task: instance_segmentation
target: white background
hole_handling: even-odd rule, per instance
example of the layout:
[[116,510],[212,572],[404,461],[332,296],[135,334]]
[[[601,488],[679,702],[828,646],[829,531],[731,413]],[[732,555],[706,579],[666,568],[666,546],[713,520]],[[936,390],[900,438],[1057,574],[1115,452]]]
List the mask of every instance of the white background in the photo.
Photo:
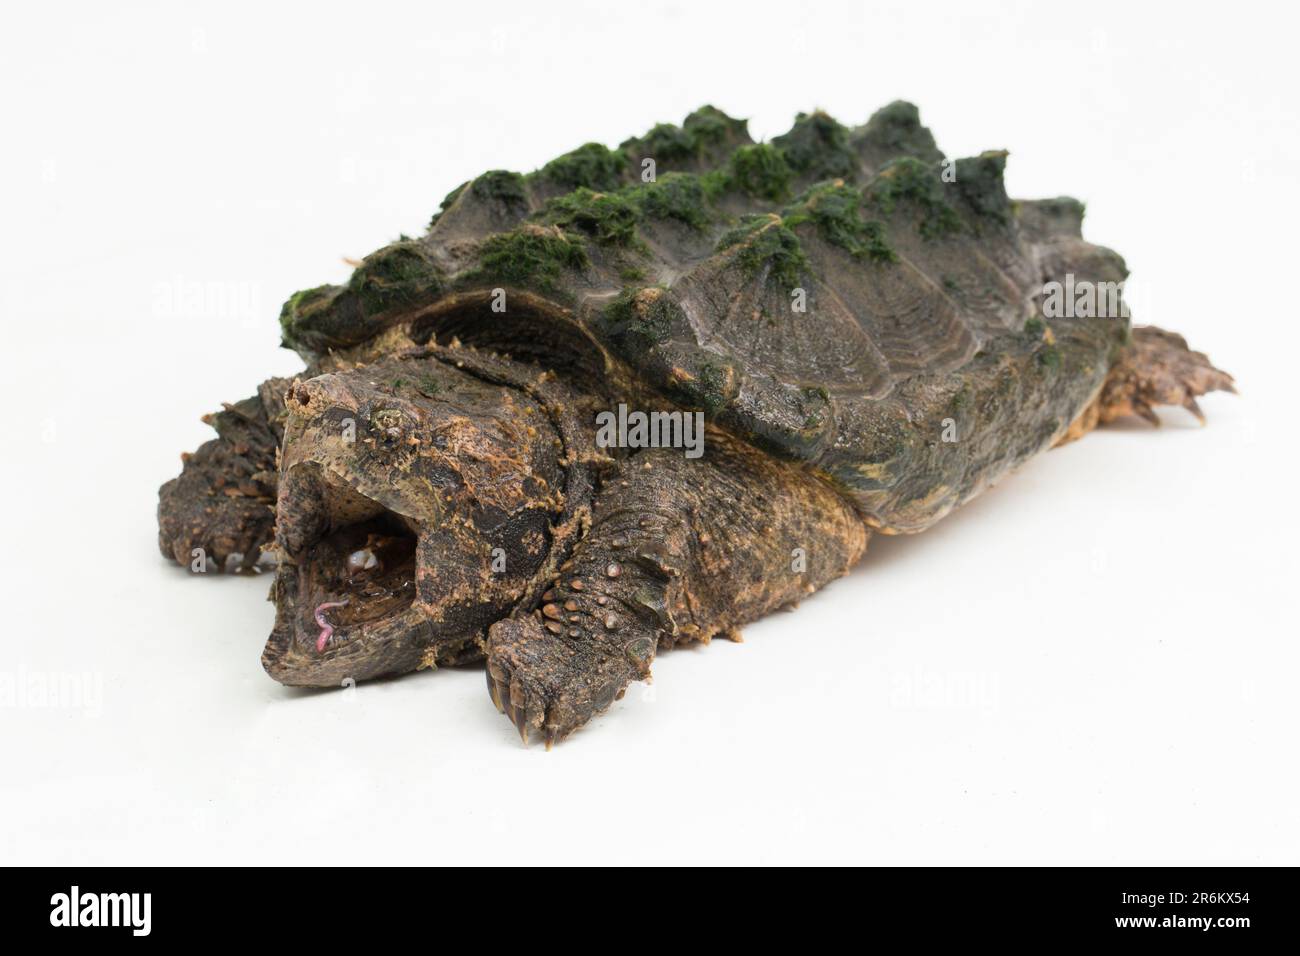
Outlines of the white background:
[[[3,316],[3,525],[0,672],[12,691],[0,705],[0,861],[29,863],[448,862],[1300,863],[1296,753],[1296,379],[1297,75],[1290,5],[1037,4],[546,3],[131,6],[28,4],[7,11],[0,37],[0,312]],[[912,99],[950,157],[1005,146],[1013,196],[1074,195],[1089,202],[1086,235],[1127,257],[1137,318],[1179,330],[1239,380],[1241,396],[1209,396],[1205,429],[1175,408],[1162,428],[1119,426],[1042,457],[924,536],[876,540],[859,569],[798,609],[747,628],[746,643],[672,652],[607,715],[552,752],[524,747],[489,702],[480,670],[424,673],[343,693],[285,690],[263,674],[257,658],[273,617],[265,579],[193,576],[161,559],[155,543],[156,489],[209,434],[197,417],[301,365],[278,346],[277,309],[293,290],[348,277],[343,261],[422,228],[447,191],[488,167],[527,170],[590,139],[613,144],[708,102],[749,120],[755,138],[783,133],[797,111],[821,107],[851,126],[894,98]],[[25,687],[83,673],[92,681],[86,706],[41,706]]]

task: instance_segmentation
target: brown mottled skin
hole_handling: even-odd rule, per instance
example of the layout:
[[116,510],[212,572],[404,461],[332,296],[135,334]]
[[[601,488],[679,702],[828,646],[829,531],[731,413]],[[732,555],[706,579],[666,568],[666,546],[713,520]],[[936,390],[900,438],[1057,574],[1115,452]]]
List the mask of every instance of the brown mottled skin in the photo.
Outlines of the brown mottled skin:
[[[326,373],[294,384],[287,395],[275,543],[281,558],[275,585],[278,621],[262,657],[268,673],[285,684],[324,686],[481,658],[481,636],[492,622],[534,599],[583,525],[590,508],[592,468],[598,463],[572,394],[541,370],[486,356],[431,347],[410,350],[352,370]],[[389,550],[376,573],[352,575],[345,564],[349,553],[365,546],[372,535]],[[322,651],[314,643],[320,631],[313,610],[345,594],[351,603],[331,615],[340,636]]]
[[866,549],[868,531],[850,504],[823,481],[796,466],[779,461],[726,434],[710,434],[707,456],[695,462],[674,449],[648,449],[627,459],[597,493],[590,529],[536,610],[492,625],[488,642],[488,683],[494,700],[524,734],[537,730],[549,743],[580,726],[622,694],[629,681],[646,679],[657,648],[680,642],[707,641],[801,598],[848,572]]
[[[947,163],[910,104],[894,103],[852,130],[817,112],[768,144],[753,145],[743,123],[709,108],[612,151],[590,144],[528,176],[489,172],[450,195],[424,238],[400,240],[366,258],[346,286],[312,289],[290,298],[282,315],[285,339],[308,363],[296,381],[274,380],[212,419],[220,437],[195,453],[159,496],[162,553],[188,567],[199,548],[220,567],[251,569],[261,549],[276,559],[276,625],[262,655],[266,671],[285,684],[323,686],[485,658],[490,695],[525,737],[564,738],[648,675],[658,648],[736,634],[739,627],[844,575],[864,552],[870,533],[920,532],[1030,457],[1125,414],[1154,419],[1155,404],[1180,404],[1200,416],[1195,396],[1233,383],[1175,334],[1129,325],[1126,314],[1052,318],[1043,305],[1049,282],[1122,283],[1128,272],[1119,255],[1081,239],[1082,206],[1070,199],[1011,202],[1001,184],[1005,152]],[[699,411],[708,419],[703,458],[688,458],[681,448],[598,448],[596,415],[621,403],[640,411]],[[643,158],[656,159],[658,180],[642,182]]]
[[162,553],[182,565],[202,567],[210,560],[220,569],[248,570],[257,563],[262,546],[269,541],[273,533],[278,475],[277,453],[282,437],[283,394],[291,382],[272,378],[259,387],[258,394],[203,418],[221,436],[182,456],[183,472],[160,488],[159,540]]

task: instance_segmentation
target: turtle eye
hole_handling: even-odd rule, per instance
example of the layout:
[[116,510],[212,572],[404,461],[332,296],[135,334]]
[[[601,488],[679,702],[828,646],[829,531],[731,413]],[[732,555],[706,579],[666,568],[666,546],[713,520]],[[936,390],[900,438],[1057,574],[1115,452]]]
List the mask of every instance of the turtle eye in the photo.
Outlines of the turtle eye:
[[401,411],[395,408],[383,408],[373,412],[370,417],[370,424],[372,429],[380,439],[393,444],[401,444],[410,432],[410,424]]

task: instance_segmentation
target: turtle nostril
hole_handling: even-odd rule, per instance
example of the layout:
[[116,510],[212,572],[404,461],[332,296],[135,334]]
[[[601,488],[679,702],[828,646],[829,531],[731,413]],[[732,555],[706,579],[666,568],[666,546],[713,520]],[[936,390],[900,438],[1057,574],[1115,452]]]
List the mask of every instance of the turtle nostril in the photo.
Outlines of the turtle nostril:
[[346,383],[333,373],[327,373],[305,380],[296,381],[285,398],[286,409],[292,416],[308,420],[317,416],[324,416],[332,412],[340,414],[355,414],[357,410],[357,399]]

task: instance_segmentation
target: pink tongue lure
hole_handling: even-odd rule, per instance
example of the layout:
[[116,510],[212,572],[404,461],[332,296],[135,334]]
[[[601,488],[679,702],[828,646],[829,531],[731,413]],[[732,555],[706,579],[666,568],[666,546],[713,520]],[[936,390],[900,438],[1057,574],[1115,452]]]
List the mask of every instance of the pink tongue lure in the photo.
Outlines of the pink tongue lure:
[[321,629],[316,645],[318,652],[323,652],[330,640],[334,631],[334,627],[326,621],[323,615],[325,611],[334,608],[342,607],[348,604],[348,598],[338,602],[324,602],[317,606],[314,613],[314,619]]

